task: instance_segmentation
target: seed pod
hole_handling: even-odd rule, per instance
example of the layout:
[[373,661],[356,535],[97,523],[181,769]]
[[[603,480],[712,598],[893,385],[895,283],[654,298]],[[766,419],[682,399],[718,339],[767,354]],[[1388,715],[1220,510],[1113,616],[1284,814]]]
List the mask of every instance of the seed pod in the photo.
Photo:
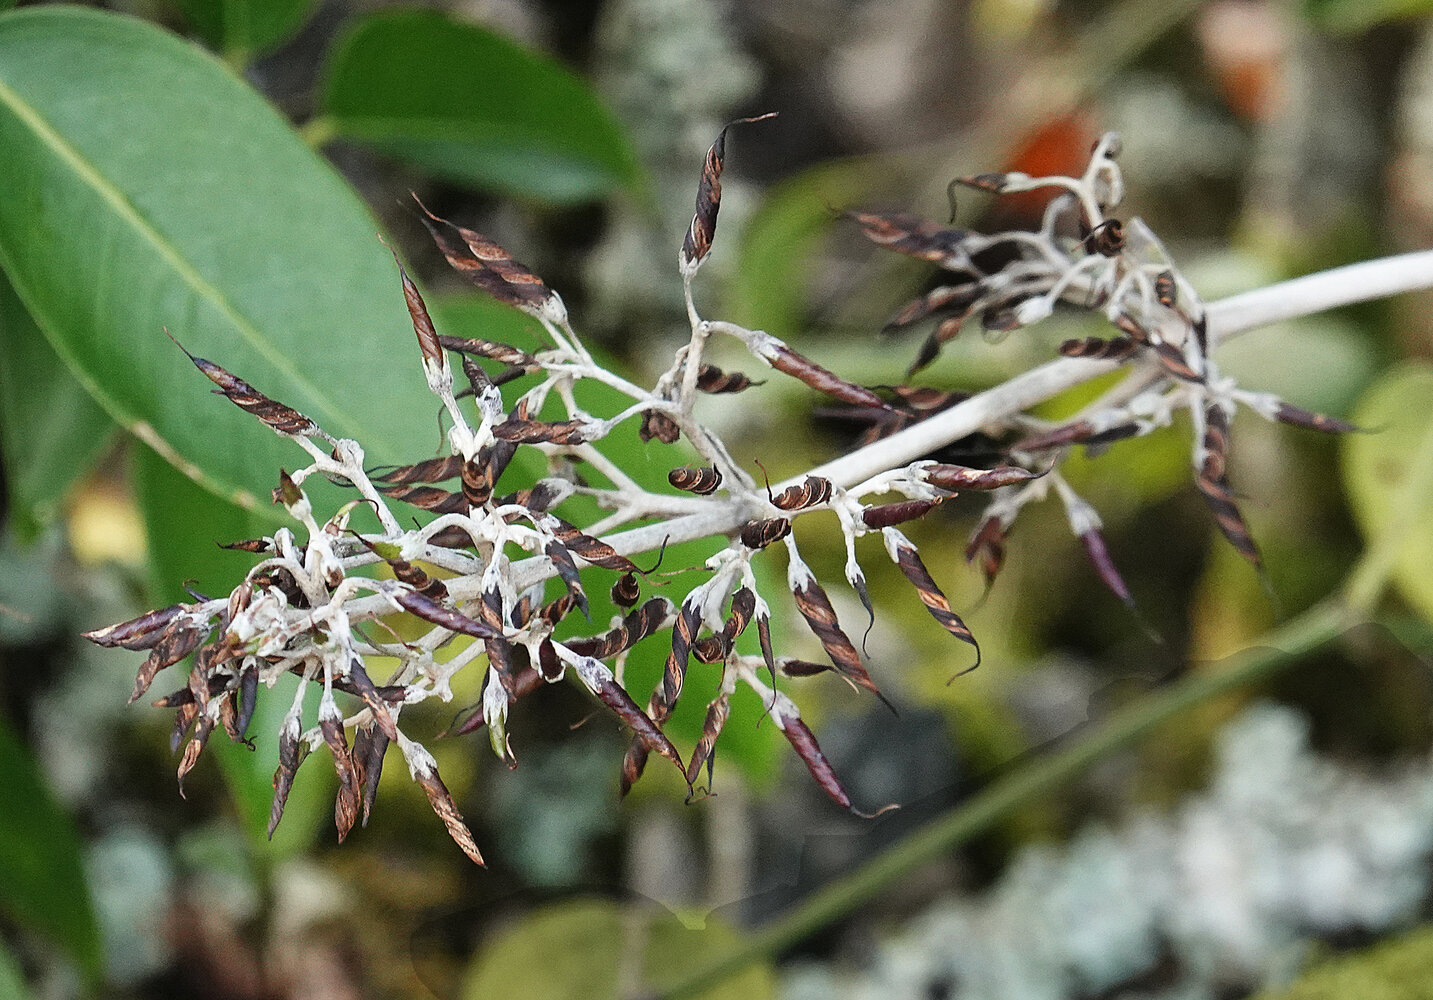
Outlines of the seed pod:
[[1095,427],[1088,420],[1078,420],[1049,430],[1034,434],[1022,439],[1013,446],[1013,450],[1023,452],[1035,452],[1064,447],[1068,445],[1085,441],[1095,434]]
[[1332,434],[1350,433],[1359,430],[1357,426],[1342,420],[1296,407],[1279,400],[1275,414],[1276,419],[1289,424]]
[[469,858],[481,867],[486,865],[471,834],[445,785],[442,781],[431,755],[417,745],[409,745],[405,753],[413,779],[420,785],[429,801],[430,806],[443,823],[450,836]]
[[584,422],[576,420],[549,422],[530,420],[510,419],[493,427],[492,432],[497,439],[515,444],[529,444],[548,443],[562,445],[573,445],[585,443],[588,439],[589,430]]
[[782,657],[778,662],[781,673],[786,676],[793,677],[806,677],[813,676],[828,672],[832,669],[830,665],[788,657]]
[[394,252],[394,259],[398,266],[406,304],[419,345],[425,369],[440,371],[448,367],[447,359],[432,321],[421,295]]
[[862,522],[869,529],[879,529],[896,525],[920,518],[945,501],[946,497],[938,497],[933,499],[901,501],[883,505],[862,508]]
[[372,480],[376,483],[399,485],[436,483],[450,479],[459,475],[464,464],[463,455],[448,455],[434,458],[410,465],[395,467],[380,475],[371,475]]
[[555,296],[537,276],[513,259],[502,247],[477,232],[455,225],[432,214],[419,202],[424,215],[420,218],[450,265],[479,287],[501,301],[533,314],[541,314]]
[[720,178],[724,167],[725,141],[727,131],[732,125],[758,122],[775,117],[775,112],[754,117],[739,119],[724,126],[707,152],[697,192],[695,212],[684,241],[681,253],[683,272],[689,274],[698,267],[708,254],[714,237],[721,196]]
[[799,510],[825,503],[830,500],[833,490],[830,480],[820,477],[808,475],[802,483],[789,487],[776,496],[771,498],[768,486],[768,497],[773,506],[785,511]]
[[1088,452],[1100,446],[1110,444],[1114,442],[1136,436],[1140,433],[1140,427],[1132,423],[1112,427],[1088,437],[1083,442]]
[[181,604],[150,611],[130,620],[82,633],[82,637],[98,645],[108,648],[120,647],[133,650],[152,648],[162,639],[175,617],[182,612],[188,610],[188,606]]
[[680,437],[680,429],[677,423],[664,414],[651,409],[643,413],[639,428],[639,437],[644,442],[649,442],[654,438],[666,444],[675,443]]
[[759,641],[763,657],[772,679],[773,686],[775,685],[776,667],[773,652],[770,625],[770,614],[756,614]]
[[617,627],[600,636],[571,639],[565,643],[566,647],[575,654],[601,660],[609,659],[622,653],[644,639],[658,631],[675,610],[667,598],[653,598],[636,610],[629,613]]
[[297,770],[310,751],[307,742],[299,740],[300,728],[298,716],[289,716],[284,720],[279,737],[279,763],[273,779],[274,795],[272,801],[267,834],[270,841],[282,817],[285,805]]
[[716,743],[730,713],[730,695],[723,690],[709,705],[703,724],[701,734],[688,762],[686,770],[686,779],[689,786],[694,785],[703,765],[707,766],[708,778],[708,795],[712,787]]
[[198,649],[209,630],[202,626],[197,627],[183,619],[174,619],[166,626],[138,671],[129,703],[135,702],[148,690],[158,672],[182,660]]
[[967,670],[972,670],[979,666],[981,653],[979,646],[972,633],[962,620],[951,608],[948,600],[930,575],[914,545],[902,534],[893,527],[882,530],[888,554],[916,590],[919,597],[932,616],[950,635],[973,646],[976,654],[975,663]]
[[1112,323],[1124,335],[1141,345],[1148,345],[1150,341],[1149,333],[1143,326],[1127,313],[1119,313],[1113,318]]
[[807,575],[803,583],[792,588],[798,610],[820,642],[838,672],[845,678],[885,700],[878,688],[861,662],[859,653],[841,628],[835,612],[825,591],[814,577]]
[[251,661],[240,672],[238,696],[240,703],[234,722],[235,742],[243,740],[256,708],[258,690],[259,674],[257,664]]
[[[540,670],[529,664],[517,667],[512,675],[510,688],[505,686],[510,704],[530,694],[546,683],[554,681],[560,676],[562,669],[561,662],[552,648],[552,642],[549,638],[540,644],[538,657]],[[481,700],[472,715],[450,734],[456,736],[468,735],[487,724]]]
[[566,593],[543,606],[539,611],[539,617],[555,628],[573,609],[576,603],[571,594]]
[[1219,404],[1210,404],[1205,411],[1204,457],[1196,481],[1197,487],[1213,513],[1219,530],[1236,550],[1257,568],[1261,568],[1262,562],[1258,549],[1235,501],[1234,493],[1226,478],[1226,458],[1228,442],[1227,418]]
[[223,395],[237,406],[259,419],[280,435],[295,437],[310,436],[319,433],[319,428],[312,420],[295,410],[266,396],[220,366],[190,353],[173,336],[169,335],[196,367],[218,387],[216,393]]
[[858,223],[867,237],[877,244],[900,253],[923,260],[939,263],[959,262],[966,260],[962,244],[970,235],[967,231],[948,228],[907,213],[872,213],[848,212],[847,216]]
[[789,699],[779,698],[772,714],[777,724],[822,790],[836,803],[843,808],[862,818],[873,818],[897,806],[889,805],[872,814],[863,813],[855,808],[811,731],[799,717]]
[[741,528],[740,537],[743,545],[754,550],[759,550],[785,537],[791,532],[791,522],[785,518],[775,517],[750,521]]
[[1158,274],[1154,280],[1154,291],[1157,301],[1166,308],[1173,309],[1177,300],[1177,289],[1174,275],[1172,271],[1167,270]]
[[444,607],[431,597],[416,591],[406,590],[396,595],[395,601],[406,610],[431,623],[455,632],[482,639],[501,638],[499,632],[489,625],[466,616],[454,610]]
[[470,508],[469,500],[460,492],[456,493],[425,485],[384,484],[377,487],[384,495],[437,514],[458,513],[467,513]]
[[575,562],[569,549],[558,541],[554,540],[547,543],[544,549],[545,553],[553,563],[555,569],[580,610],[590,620],[589,606]]
[[602,568],[625,572],[635,571],[638,567],[628,559],[620,555],[610,545],[582,532],[571,524],[559,518],[553,517],[556,524],[553,534],[569,548],[572,552],[586,561]]
[[[672,629],[671,648],[664,666],[663,675],[650,699],[646,716],[658,732],[669,717],[677,702],[688,666],[691,648],[701,625],[701,609],[684,600]],[[625,755],[620,776],[620,794],[625,796],[642,773],[651,747],[639,732]]]
[[712,364],[702,364],[699,369],[697,381],[697,390],[710,394],[728,394],[741,392],[755,385],[765,384],[762,382],[755,382],[742,372],[725,372]]
[[474,355],[499,362],[520,369],[520,373],[541,370],[541,363],[534,356],[510,345],[474,338],[462,338],[443,335],[438,335],[439,342],[444,348],[466,355]]
[[1085,239],[1084,244],[1097,254],[1107,257],[1116,257],[1123,251],[1126,242],[1121,223],[1115,219],[1108,219],[1093,228]]
[[383,761],[390,742],[390,738],[371,723],[365,723],[356,729],[352,752],[357,782],[361,792],[361,826],[367,826],[381,775]]
[[901,307],[885,324],[883,332],[898,331],[934,316],[954,311],[960,316],[967,315],[968,307],[979,297],[979,284],[973,281],[964,284],[948,286],[939,286]]
[[844,380],[774,338],[770,342],[759,347],[757,352],[775,368],[795,378],[820,392],[838,400],[860,406],[888,410],[888,405],[869,389]]
[[977,469],[948,464],[937,464],[923,467],[920,473],[925,482],[936,487],[953,491],[966,490],[992,490],[1029,481],[1044,475],[1045,471],[1037,472],[1017,466],[1003,466],[988,470]]
[[[398,736],[396,725],[389,710],[388,701],[374,684],[365,669],[361,659],[355,657],[350,659],[346,686],[352,694],[356,694],[370,711],[375,723],[389,740],[396,740]],[[401,689],[399,699],[402,700]]]
[[282,504],[286,507],[291,508],[303,502],[305,496],[284,468],[280,468],[280,484],[271,491],[272,504]]
[[1135,605],[1132,595],[1113,562],[1100,530],[1092,528],[1082,533],[1080,539],[1092,564],[1095,568],[1100,579],[1111,592],[1132,610]]
[[360,791],[356,772],[348,750],[342,719],[335,708],[331,716],[320,710],[319,729],[332,755],[335,771],[340,782],[335,801],[335,825],[337,829],[339,842],[343,842],[357,820],[360,807]]
[[728,648],[744,633],[755,613],[756,601],[754,592],[746,587],[741,587],[733,594],[728,616],[722,634]]
[[979,190],[995,194],[1003,193],[1014,179],[1024,179],[1024,175],[1014,173],[996,172],[988,172],[958,178],[953,182]]
[[1058,351],[1062,356],[1095,359],[1122,361],[1130,357],[1135,353],[1137,346],[1133,340],[1125,335],[1108,339],[1092,337],[1065,340],[1059,346]]
[[1008,535],[1008,526],[999,515],[986,515],[970,538],[964,551],[967,563],[978,561],[988,589],[991,585],[1003,565],[1005,555],[1005,541]]
[[273,551],[273,545],[270,539],[264,538],[244,539],[229,543],[218,543],[220,548],[256,554],[265,553]]
[[615,605],[627,609],[632,608],[640,598],[640,589],[635,573],[629,572],[619,577],[610,590],[610,598]]
[[709,664],[725,661],[729,648],[722,635],[710,635],[698,640],[692,645],[692,656],[703,664]]
[[1151,344],[1157,359],[1162,367],[1171,375],[1184,381],[1199,382],[1203,380],[1203,376],[1191,366],[1184,352],[1179,346],[1163,341],[1159,341]]
[[669,483],[675,488],[704,496],[709,495],[718,489],[723,479],[722,475],[716,468],[683,466],[669,471],[668,476]]

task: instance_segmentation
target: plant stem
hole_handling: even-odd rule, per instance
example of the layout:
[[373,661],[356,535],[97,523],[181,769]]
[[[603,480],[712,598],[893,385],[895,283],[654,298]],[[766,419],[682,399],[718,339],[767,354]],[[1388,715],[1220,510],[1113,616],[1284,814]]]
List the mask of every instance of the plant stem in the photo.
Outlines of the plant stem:
[[1233,658],[1218,672],[1199,671],[1114,713],[1060,749],[1004,774],[979,792],[854,871],[817,892],[753,934],[734,949],[696,967],[678,981],[654,992],[651,996],[668,1000],[696,994],[752,963],[772,957],[878,895],[891,884],[980,833],[1031,800],[1058,791],[1094,763],[1131,744],[1179,714],[1223,694],[1272,677],[1365,619],[1362,615],[1330,599],[1309,610]]

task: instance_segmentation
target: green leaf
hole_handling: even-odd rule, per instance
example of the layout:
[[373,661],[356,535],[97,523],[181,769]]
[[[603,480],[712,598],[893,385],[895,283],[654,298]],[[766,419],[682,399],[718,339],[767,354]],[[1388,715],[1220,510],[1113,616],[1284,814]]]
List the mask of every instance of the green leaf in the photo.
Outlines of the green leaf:
[[373,464],[405,462],[431,447],[433,417],[393,262],[376,237],[377,225],[344,181],[300,141],[274,109],[214,58],[149,24],[91,9],[41,6],[0,15],[0,173],[0,259],[38,325],[112,416],[213,491],[251,506],[273,481],[277,465],[301,462],[303,453],[209,390],[213,387],[163,335],[166,327],[189,348],[319,422],[328,432],[362,441]]
[[361,20],[338,45],[330,63],[320,102],[322,121],[315,132],[358,141],[450,180],[550,202],[567,203],[595,200],[619,188],[640,190],[644,179],[622,128],[584,81],[548,57],[530,51],[480,26],[459,23],[437,13],[407,11],[376,14]]
[[[238,585],[259,557],[220,548],[217,544],[273,531],[271,523],[202,490],[148,448],[136,447],[132,467],[135,495],[145,521],[155,606],[189,599],[180,581],[190,580],[200,592],[219,597]],[[292,702],[298,679],[286,677],[272,689],[260,686],[257,709],[248,730],[256,748],[231,743],[220,729],[213,734],[204,753],[217,759],[242,827],[262,856],[290,855],[310,846],[316,828],[329,810],[334,782],[331,768],[322,764],[324,753],[299,772],[271,847],[265,846],[272,791],[272,778],[278,763],[277,733]],[[202,758],[200,768],[189,781],[205,781]]]
[[[460,996],[465,1000],[508,995],[518,986],[522,995],[537,1000],[601,1000],[645,993],[677,978],[692,954],[726,954],[741,937],[737,931],[709,916],[699,929],[691,929],[667,910],[654,906],[634,910],[606,900],[573,900],[536,909],[508,927],[477,953],[465,976]],[[699,1000],[768,1000],[775,995],[775,977],[769,966],[755,964],[694,995]],[[622,970],[643,980],[639,983],[623,982]]]
[[1433,10],[1433,3],[1428,0],[1302,0],[1301,6],[1305,16],[1321,29],[1336,34],[1359,34],[1387,21],[1424,15]]
[[1252,1000],[1340,1000],[1357,997],[1361,1000],[1433,1000],[1433,983],[1428,974],[1433,965],[1433,928],[1425,925],[1411,930],[1401,936],[1358,951],[1330,957],[1312,967],[1287,988],[1265,991],[1256,995]]
[[1433,366],[1425,362],[1407,362],[1388,372],[1367,391],[1351,419],[1369,432],[1347,435],[1342,451],[1342,477],[1357,521],[1371,549],[1387,546],[1386,536],[1397,541],[1391,576],[1406,600],[1423,616],[1433,622],[1433,576],[1427,569],[1433,562],[1433,493],[1403,488],[1431,460],[1427,450],[1433,447],[1433,414],[1428,404],[1433,397]]
[[36,762],[14,732],[0,718],[0,782],[5,790],[5,805],[0,814],[0,907],[18,923],[43,934],[63,945],[90,978],[98,978],[102,963],[100,943],[82,862],[81,843],[75,824],[48,792]]
[[238,61],[243,61],[257,53],[273,49],[287,40],[307,22],[314,6],[314,0],[174,0],[194,30],[206,43]]
[[6,485],[16,522],[28,534],[54,519],[71,484],[88,470],[110,439],[114,424],[65,366],[23,307],[7,279],[0,273],[0,448],[3,452]]

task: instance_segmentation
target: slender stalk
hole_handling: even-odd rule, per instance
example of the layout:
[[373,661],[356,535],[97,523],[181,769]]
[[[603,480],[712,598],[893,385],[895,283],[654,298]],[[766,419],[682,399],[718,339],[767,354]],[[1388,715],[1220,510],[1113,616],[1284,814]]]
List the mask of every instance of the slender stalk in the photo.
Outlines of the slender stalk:
[[891,884],[989,828],[1027,802],[1056,791],[1108,754],[1130,745],[1183,712],[1226,693],[1275,676],[1363,620],[1361,615],[1332,600],[1319,604],[1238,655],[1217,672],[1197,672],[1109,716],[1106,720],[1075,737],[1063,748],[1006,773],[961,804],[854,871],[818,891],[726,953],[692,967],[681,979],[648,995],[654,999],[671,1000],[696,994],[756,961],[770,958],[878,895]]

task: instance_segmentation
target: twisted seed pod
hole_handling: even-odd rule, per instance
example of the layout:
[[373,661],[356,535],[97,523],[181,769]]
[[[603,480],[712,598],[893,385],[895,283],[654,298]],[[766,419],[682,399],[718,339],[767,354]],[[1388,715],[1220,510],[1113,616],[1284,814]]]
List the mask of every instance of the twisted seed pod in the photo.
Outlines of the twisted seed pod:
[[741,392],[755,385],[765,384],[754,381],[741,372],[726,372],[712,364],[704,364],[699,367],[697,382],[697,390],[710,394],[728,394]]
[[669,483],[675,488],[704,496],[709,495],[718,489],[723,479],[722,475],[716,468],[683,466],[669,471],[668,476]]
[[1107,339],[1092,337],[1065,340],[1059,345],[1058,352],[1064,357],[1072,357],[1121,361],[1130,357],[1135,353],[1137,346],[1131,337],[1121,336]]
[[268,397],[222,367],[205,359],[193,355],[166,330],[166,334],[189,358],[196,367],[219,388],[215,391],[260,420],[280,435],[295,437],[309,436],[319,433],[319,428],[312,420],[295,410]]
[[829,501],[833,491],[833,486],[829,479],[808,475],[802,483],[789,487],[773,498],[768,492],[769,499],[773,506],[785,511],[799,510],[818,505]]
[[1154,292],[1157,300],[1163,307],[1173,309],[1177,300],[1177,288],[1173,271],[1166,270],[1158,274],[1154,280]]
[[762,549],[789,534],[791,530],[791,522],[785,518],[775,517],[747,522],[740,531],[740,539],[746,547],[755,550]]
[[639,437],[644,442],[648,442],[655,438],[663,443],[668,444],[675,443],[680,437],[680,429],[677,423],[665,414],[653,410],[649,410],[643,413],[639,428]]
[[619,577],[617,581],[611,587],[610,596],[613,603],[622,608],[632,608],[640,598],[640,589],[635,573],[629,572]]
[[382,474],[370,476],[375,483],[400,485],[436,483],[459,476],[465,461],[461,455],[446,455],[409,465],[392,468]]
[[946,497],[938,497],[933,499],[911,500],[863,508],[862,513],[862,522],[869,529],[880,529],[920,518],[945,501]]
[[775,117],[775,112],[758,116],[739,119],[724,126],[707,152],[697,192],[695,212],[684,240],[681,256],[684,267],[692,270],[703,261],[709,252],[714,238],[721,197],[720,179],[724,166],[726,132],[732,125],[758,122]]

